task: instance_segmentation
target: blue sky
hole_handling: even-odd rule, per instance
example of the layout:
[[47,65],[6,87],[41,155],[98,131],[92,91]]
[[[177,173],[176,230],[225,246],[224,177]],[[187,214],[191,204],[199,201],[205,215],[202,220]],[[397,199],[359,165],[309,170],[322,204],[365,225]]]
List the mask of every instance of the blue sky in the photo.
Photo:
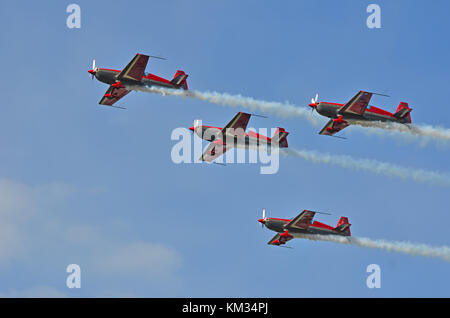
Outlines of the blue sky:
[[[178,68],[188,72],[190,89],[226,92],[271,101],[287,101],[303,107],[317,91],[321,100],[344,102],[361,89],[390,94],[390,98],[374,96],[372,103],[393,112],[401,100],[410,103],[413,122],[450,127],[447,95],[449,84],[448,1],[377,1],[381,8],[382,29],[367,29],[366,24],[368,1],[289,1],[285,2],[237,1],[137,1],[130,5],[119,1],[77,1],[81,8],[81,29],[66,28],[66,1],[45,2],[1,1],[0,8],[2,51],[2,115],[0,119],[0,240],[0,296],[42,296],[249,297],[449,297],[449,264],[443,261],[322,242],[292,240],[293,250],[274,248],[265,244],[274,234],[256,222],[265,206],[268,216],[290,218],[304,209],[332,212],[317,219],[334,225],[342,214],[349,217],[353,235],[358,236],[449,246],[447,188],[314,163],[294,158],[281,158],[279,173],[261,176],[258,164],[227,165],[174,164],[170,158],[172,129],[190,126],[197,117],[207,124],[222,126],[239,110],[199,101],[132,92],[120,104],[129,108],[124,111],[96,105],[107,87],[87,74],[94,56],[99,67],[122,69],[137,52],[167,57],[168,61],[150,60],[147,71],[170,79]],[[318,128],[299,118],[283,119],[271,116],[267,119],[251,118],[251,127],[286,127],[290,147],[367,158],[436,171],[448,172],[448,145],[406,143],[396,138],[368,135],[358,130],[346,131],[347,141],[317,135]],[[68,289],[65,285],[67,264],[78,263],[82,271],[82,289]],[[366,288],[366,266],[379,263],[382,273],[381,289]]]

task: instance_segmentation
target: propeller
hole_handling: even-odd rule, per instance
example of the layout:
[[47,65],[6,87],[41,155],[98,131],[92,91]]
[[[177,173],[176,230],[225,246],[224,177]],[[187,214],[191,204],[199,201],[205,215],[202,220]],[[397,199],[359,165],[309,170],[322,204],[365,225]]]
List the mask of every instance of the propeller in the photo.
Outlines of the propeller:
[[311,103],[316,105],[317,103],[318,98],[318,94],[317,92],[314,98],[311,98]]
[[262,213],[262,218],[258,220],[261,224],[261,225],[263,229],[266,219],[266,210],[267,209],[263,208]]
[[317,106],[318,102],[317,104],[318,97],[318,93],[317,92],[314,98],[311,98],[311,103],[309,105],[311,108],[312,109],[311,114],[312,115],[314,110]]
[[93,79],[95,75],[98,70],[98,68],[96,68],[95,58],[94,57],[92,65],[92,69],[88,71],[91,75],[92,79]]

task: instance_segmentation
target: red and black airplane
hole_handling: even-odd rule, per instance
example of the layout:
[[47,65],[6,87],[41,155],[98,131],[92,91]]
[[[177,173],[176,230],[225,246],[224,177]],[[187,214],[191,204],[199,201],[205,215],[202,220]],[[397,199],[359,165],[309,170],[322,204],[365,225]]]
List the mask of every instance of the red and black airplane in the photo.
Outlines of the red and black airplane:
[[110,106],[129,93],[132,89],[127,89],[127,86],[147,86],[145,87],[157,86],[176,89],[182,88],[188,91],[188,88],[186,80],[188,76],[184,71],[179,70],[175,73],[174,78],[170,81],[152,74],[144,72],[150,57],[160,58],[153,56],[149,56],[141,54],[137,54],[122,71],[118,70],[95,67],[95,58],[93,61],[93,65],[92,69],[88,71],[94,77],[100,81],[110,85],[107,91],[98,104]]
[[283,128],[278,127],[272,138],[257,133],[252,131],[245,132],[248,123],[251,116],[251,114],[239,112],[233,118],[226,126],[222,128],[218,127],[199,125],[200,120],[194,120],[194,126],[189,128],[190,130],[194,132],[201,138],[210,142],[210,144],[202,155],[200,159],[202,161],[212,162],[213,161],[222,155],[228,150],[232,148],[240,148],[257,150],[264,145],[268,151],[271,147],[282,148],[288,148],[287,136],[289,133]]
[[378,95],[382,95],[363,91],[360,91],[349,101],[345,104],[341,104],[325,102],[317,102],[318,95],[311,99],[309,106],[316,110],[321,115],[331,118],[319,133],[323,135],[333,135],[351,124],[356,122],[361,125],[367,126],[371,126],[370,123],[379,121],[386,122],[393,122],[405,124],[411,124],[411,118],[410,113],[412,109],[408,107],[408,103],[402,102],[399,105],[395,113],[391,113],[382,109],[372,106],[369,107],[369,102],[373,94]]
[[345,236],[351,236],[350,228],[351,224],[349,224],[347,217],[341,217],[336,227],[333,227],[317,221],[312,222],[315,213],[321,213],[307,210],[302,211],[299,215],[292,219],[269,218],[265,216],[265,210],[264,208],[262,218],[257,221],[269,229],[278,233],[267,243],[270,245],[274,245],[279,246],[284,244],[290,240],[296,237],[302,238],[306,234],[334,235]]

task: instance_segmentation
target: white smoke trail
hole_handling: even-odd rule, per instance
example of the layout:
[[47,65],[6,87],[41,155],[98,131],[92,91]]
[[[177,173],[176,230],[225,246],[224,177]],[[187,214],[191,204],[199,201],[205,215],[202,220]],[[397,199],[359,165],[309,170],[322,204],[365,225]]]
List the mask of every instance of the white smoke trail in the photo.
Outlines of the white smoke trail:
[[[234,107],[238,106],[252,110],[256,110],[284,118],[291,117],[299,117],[305,119],[316,126],[323,122],[310,115],[311,111],[304,107],[296,106],[288,102],[282,103],[265,101],[239,95],[232,95],[227,93],[211,92],[201,92],[193,90],[188,91],[157,87],[128,86],[127,88],[133,90],[172,96],[185,97],[206,101],[220,105]],[[444,141],[446,142],[450,141],[450,129],[428,125],[418,124],[420,125],[407,126],[402,124],[386,122],[350,121],[354,125],[372,128],[368,133],[383,134],[389,132],[403,138],[409,139],[413,138],[420,141],[422,145],[431,139]]]
[[211,92],[202,92],[191,90],[186,91],[156,87],[128,86],[128,89],[165,95],[184,97],[201,100],[225,106],[238,107],[238,106],[249,109],[253,111],[255,110],[285,118],[290,117],[300,117],[307,120],[315,125],[319,124],[319,121],[311,115],[311,111],[304,107],[299,107],[289,103],[271,102],[254,99],[250,97],[246,97],[239,95],[233,95],[225,93]]
[[444,186],[450,186],[450,175],[442,173],[431,171],[400,166],[393,164],[370,159],[364,159],[356,158],[346,155],[333,155],[310,150],[281,149],[279,154],[283,154],[297,157],[316,163],[321,163],[335,165],[355,170],[372,172],[378,174],[394,177],[399,177],[403,179],[411,179],[417,182],[423,182],[441,185]]
[[350,122],[351,124],[369,128],[369,133],[380,134],[385,134],[388,132],[395,136],[398,136],[411,139],[412,138],[422,137],[421,143],[424,144],[432,139],[448,142],[446,141],[450,141],[450,129],[438,126],[434,127],[430,125],[418,124],[406,126],[406,125],[393,122],[382,122],[378,121],[372,122],[367,122],[354,120]]
[[388,251],[403,253],[411,255],[422,256],[437,258],[450,262],[450,247],[445,246],[435,247],[424,244],[416,244],[408,242],[391,241],[381,240],[376,240],[360,237],[347,237],[332,235],[302,234],[301,237],[306,239],[333,242],[341,244],[350,244],[362,247],[382,249]]

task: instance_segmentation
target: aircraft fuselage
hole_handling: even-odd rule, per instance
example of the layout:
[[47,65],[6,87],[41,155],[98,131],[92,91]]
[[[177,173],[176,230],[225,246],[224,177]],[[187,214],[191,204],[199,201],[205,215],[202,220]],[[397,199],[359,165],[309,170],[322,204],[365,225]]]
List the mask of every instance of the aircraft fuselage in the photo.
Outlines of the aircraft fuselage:
[[202,139],[211,142],[222,142],[229,146],[229,145],[233,145],[234,148],[253,149],[257,150],[260,148],[270,149],[275,145],[271,143],[271,138],[251,131],[242,135],[242,137],[230,136],[218,136],[221,134],[222,128],[209,126],[198,126],[189,128],[193,131]]
[[[397,118],[391,113],[373,106],[369,106],[365,112],[361,115],[345,113],[341,118],[350,122],[353,120],[356,121],[378,121],[389,122],[408,123],[408,118]],[[329,118],[338,118],[342,114],[338,114],[339,109],[345,105],[341,104],[323,102],[319,102],[315,108],[319,114]]]
[[[307,234],[333,235],[348,236],[343,232],[336,231],[333,227],[317,221],[314,221],[308,228],[307,230],[296,229],[290,228],[288,233],[294,237],[302,237],[302,235]],[[269,229],[278,233],[282,233],[286,231],[285,226],[292,220],[286,219],[268,218],[264,220],[264,225]]]
[[[147,86],[145,87],[157,86],[169,88],[179,88],[173,84],[169,81],[165,79],[149,73],[143,76],[140,82],[138,81],[123,79],[120,80],[121,84],[125,86],[127,85],[140,86]],[[110,85],[116,83],[117,77],[121,71],[117,70],[99,68],[95,73],[96,79],[102,82]]]

